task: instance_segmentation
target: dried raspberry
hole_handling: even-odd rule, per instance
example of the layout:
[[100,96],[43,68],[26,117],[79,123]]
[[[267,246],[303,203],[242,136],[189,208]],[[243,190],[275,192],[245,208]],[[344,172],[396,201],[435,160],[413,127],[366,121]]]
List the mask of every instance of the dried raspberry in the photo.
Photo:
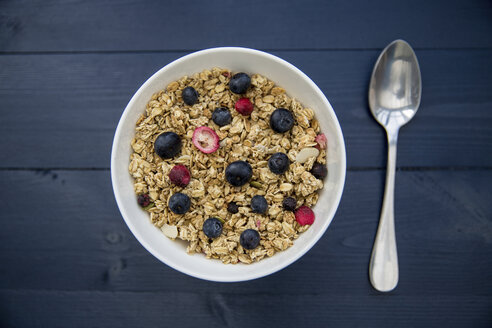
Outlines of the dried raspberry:
[[188,169],[183,165],[175,165],[171,170],[168,176],[169,176],[171,182],[176,185],[182,187],[184,187],[188,185],[190,181],[190,173]]
[[147,194],[140,194],[139,196],[138,194],[137,200],[138,204],[142,207],[146,207],[150,205],[151,204],[151,200],[149,195]]
[[325,178],[327,174],[327,169],[326,165],[316,162],[315,162],[310,172],[316,178],[321,180]]
[[319,133],[315,139],[315,140],[317,143],[317,145],[315,146],[318,150],[325,149],[326,149],[327,141],[327,139],[324,133],[321,133],[320,135]]
[[204,153],[212,153],[216,151],[219,147],[219,142],[220,140],[218,136],[215,131],[210,128],[205,126],[200,127],[196,128],[193,134],[192,139],[193,144],[201,151]]
[[250,115],[253,111],[253,105],[249,99],[247,98],[240,98],[235,104],[235,108],[241,115],[246,116]]
[[314,213],[309,207],[305,206],[300,206],[295,212],[295,217],[297,222],[302,226],[306,225],[310,225],[314,223],[315,217]]

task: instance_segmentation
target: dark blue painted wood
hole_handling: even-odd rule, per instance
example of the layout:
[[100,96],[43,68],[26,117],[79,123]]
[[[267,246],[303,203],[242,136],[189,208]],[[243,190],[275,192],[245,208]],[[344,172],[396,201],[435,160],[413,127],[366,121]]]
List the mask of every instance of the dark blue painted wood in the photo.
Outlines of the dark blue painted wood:
[[[9,154],[0,163],[0,167],[109,167],[112,138],[119,118],[130,97],[147,78],[160,68],[185,53],[160,54],[129,54],[0,56],[0,148]],[[492,166],[492,85],[491,72],[485,68],[492,67],[492,50],[443,51],[425,50],[417,51],[422,69],[424,87],[421,107],[413,121],[401,129],[398,157],[398,166],[440,166]],[[352,167],[381,167],[385,165],[385,139],[383,130],[372,117],[367,106],[367,87],[371,71],[379,51],[297,51],[274,53],[299,67],[317,83],[331,102],[340,120],[347,147],[348,165]]]
[[65,1],[61,0],[5,1],[0,2],[0,51],[101,51],[198,49],[224,45],[240,45],[256,48],[280,49],[319,48],[339,49],[381,48],[394,39],[403,37],[417,47],[435,48],[492,47],[491,2],[486,0],[463,1],[459,0],[437,1],[420,0],[406,1],[375,0],[371,1],[321,1],[317,0],[295,1],[276,0],[224,1],[177,0],[163,1],[157,0],[145,1],[133,0],[119,1],[113,0]]
[[[445,297],[429,297],[418,295],[413,297],[397,296],[362,296],[356,297],[348,293],[344,296],[306,292],[293,294],[288,292],[281,294],[221,293],[211,290],[207,293],[165,292],[118,292],[58,291],[0,291],[0,302],[8,301],[2,310],[7,314],[0,321],[6,327],[41,327],[48,322],[50,327],[149,327],[246,327],[389,327],[461,327],[490,328],[490,298],[485,296]],[[52,314],[49,321],[38,320],[37,313]],[[291,285],[283,284],[280,288],[289,289]]]
[[[486,0],[452,1],[258,1],[118,1],[2,0],[0,6],[0,327],[133,327],[137,326],[328,327],[492,327],[492,169],[492,19],[492,3]],[[141,83],[157,69],[191,50],[222,45],[237,45],[269,50],[299,67],[323,89],[336,111],[345,134],[349,168],[346,187],[338,213],[324,237],[300,260],[275,275],[244,283],[222,284],[196,280],[171,269],[152,257],[131,235],[116,208],[109,180],[109,153],[114,129],[125,104]],[[399,150],[396,196],[396,221],[401,280],[395,292],[383,295],[374,291],[367,280],[367,267],[380,209],[384,179],[385,151],[383,130],[370,118],[366,98],[368,77],[380,49],[395,38],[406,38],[417,50],[423,77],[422,107],[412,123],[402,129]],[[57,167],[71,168],[67,170],[51,170]]]
[[[281,308],[298,297],[300,304],[306,303],[316,315],[311,323],[328,323],[338,312],[340,323],[353,324],[367,316],[379,322],[385,318],[381,308],[393,307],[400,310],[387,314],[388,324],[410,320],[419,325],[438,319],[431,316],[428,307],[434,303],[436,313],[442,315],[459,305],[459,299],[466,303],[460,312],[448,313],[450,321],[484,323],[488,313],[483,309],[492,307],[492,211],[489,193],[492,171],[401,171],[397,173],[396,208],[398,248],[400,257],[401,281],[396,291],[384,297],[371,289],[367,277],[367,265],[376,228],[382,193],[384,171],[349,172],[344,197],[334,221],[320,242],[301,259],[284,270],[271,276],[250,282],[227,284],[206,282],[186,276],[164,265],[154,258],[133,238],[120,217],[113,199],[107,171],[20,171],[0,172],[3,187],[0,191],[1,206],[6,215],[0,230],[0,263],[9,263],[0,267],[0,292],[3,308],[14,309],[21,301],[33,306],[46,299],[48,310],[54,310],[58,303],[68,302],[83,308],[96,306],[98,297],[111,302],[101,307],[114,317],[116,295],[128,297],[127,303],[136,302],[143,307],[146,298],[152,299],[161,295],[163,304],[167,304],[166,298],[175,297],[195,308],[198,315],[209,321],[215,316],[207,306],[209,297],[223,297],[228,308],[224,315],[245,321],[236,327],[247,326],[246,322],[256,322],[257,317],[243,318],[242,306],[253,306],[258,314],[266,314],[257,306],[271,302],[274,319],[283,314],[295,322],[298,311],[282,314]],[[153,322],[163,315],[176,324],[184,305],[177,303],[162,313],[153,309],[148,322]],[[59,323],[40,313],[32,317],[42,320],[43,326]],[[14,311],[14,323],[35,322],[18,316]],[[9,197],[17,192],[22,194],[23,198]],[[100,292],[117,292],[115,295]]]

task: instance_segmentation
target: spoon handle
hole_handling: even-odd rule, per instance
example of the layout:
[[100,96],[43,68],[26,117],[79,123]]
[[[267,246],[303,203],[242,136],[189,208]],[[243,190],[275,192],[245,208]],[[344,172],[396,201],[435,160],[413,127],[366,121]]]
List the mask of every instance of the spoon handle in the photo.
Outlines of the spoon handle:
[[395,179],[396,157],[398,130],[387,130],[388,142],[388,153],[386,179],[384,195],[380,219],[378,228],[372,252],[369,269],[369,275],[371,283],[376,290],[383,292],[387,292],[392,290],[397,286],[399,274],[395,233],[394,214],[394,193]]

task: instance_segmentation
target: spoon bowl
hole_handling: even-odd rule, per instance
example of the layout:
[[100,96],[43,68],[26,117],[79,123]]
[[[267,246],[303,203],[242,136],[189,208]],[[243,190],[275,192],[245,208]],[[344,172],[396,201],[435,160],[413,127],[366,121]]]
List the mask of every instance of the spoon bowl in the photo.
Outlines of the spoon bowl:
[[386,130],[388,141],[388,154],[386,178],[386,182],[381,215],[371,257],[369,269],[369,275],[371,283],[375,289],[385,292],[393,290],[397,285],[399,277],[398,261],[396,245],[394,217],[394,192],[396,161],[396,148],[399,129],[411,120],[419,108],[421,97],[421,79],[420,70],[416,55],[410,45],[402,40],[395,40],[384,49],[376,62],[371,78],[369,89],[369,105],[373,116]]
[[416,55],[410,45],[406,42],[402,40],[396,40],[391,43],[383,50],[376,63],[372,75],[369,90],[369,106],[374,117],[382,126],[395,125],[399,127],[407,123],[415,114],[419,108],[421,97],[421,79],[420,70]]

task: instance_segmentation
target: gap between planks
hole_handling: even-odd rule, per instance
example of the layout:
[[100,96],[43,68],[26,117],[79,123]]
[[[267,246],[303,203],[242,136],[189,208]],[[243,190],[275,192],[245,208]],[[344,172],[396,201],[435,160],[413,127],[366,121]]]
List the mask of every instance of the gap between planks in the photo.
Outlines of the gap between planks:
[[[99,289],[46,289],[48,288],[40,289],[27,288],[23,289],[0,288],[0,292],[15,293],[61,293],[72,294],[81,293],[94,294],[96,293],[105,294],[174,294],[178,293],[185,294],[190,294],[203,295],[202,291],[195,292],[189,291],[178,292],[169,290],[117,290],[105,289],[107,290]],[[267,292],[263,293],[253,292],[254,293],[242,292],[227,292],[221,291],[217,293],[230,296],[239,295],[272,296],[272,294]],[[329,293],[328,291],[326,292],[309,292],[301,294],[297,292],[283,292],[280,294],[287,296],[296,296],[300,295],[305,296],[321,296]],[[209,281],[205,282],[214,284],[217,282]],[[370,295],[371,296],[378,296],[378,294]]]
[[[72,51],[66,50],[44,51],[0,51],[0,56],[7,55],[75,55],[98,54],[141,54],[164,53],[190,53],[202,50],[211,49],[217,47],[209,47],[211,48],[195,49],[166,49],[130,50],[78,50]],[[257,50],[268,52],[314,52],[318,51],[323,52],[330,52],[369,51],[381,51],[383,48],[268,48],[264,49],[260,48]],[[417,51],[485,51],[492,50],[492,47],[444,47],[440,48],[426,47],[414,47],[413,49]],[[219,47],[229,47],[224,45]]]
[[[492,171],[492,166],[452,166],[448,167],[444,166],[428,167],[421,166],[413,167],[406,166],[396,167],[396,171]],[[0,171],[110,171],[110,167],[0,167]],[[347,171],[355,172],[360,171],[381,171],[386,170],[386,167],[356,166],[350,166],[352,167],[347,167]]]

